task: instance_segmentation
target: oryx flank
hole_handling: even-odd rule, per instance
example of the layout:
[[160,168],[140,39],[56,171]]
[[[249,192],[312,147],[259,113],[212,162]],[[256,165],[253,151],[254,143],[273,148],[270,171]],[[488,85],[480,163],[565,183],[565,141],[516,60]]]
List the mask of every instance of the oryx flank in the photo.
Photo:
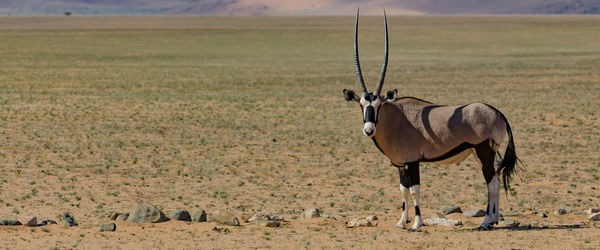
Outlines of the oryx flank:
[[[415,209],[415,221],[410,231],[419,231],[422,221],[419,206],[419,163],[427,163],[446,164],[459,163],[472,154],[479,160],[488,189],[488,202],[485,219],[479,228],[486,230],[491,229],[498,223],[499,213],[499,195],[500,185],[498,176],[501,175],[505,190],[509,188],[511,176],[514,172],[517,159],[511,129],[505,116],[495,108],[483,103],[475,103],[459,106],[438,105],[413,97],[404,97],[398,98],[396,89],[387,92],[386,96],[380,96],[385,77],[388,58],[388,35],[387,22],[384,9],[385,39],[385,52],[383,65],[379,82],[374,92],[368,92],[362,76],[358,53],[358,27],[359,15],[357,11],[354,39],[354,56],[358,80],[362,92],[360,96],[351,90],[343,90],[345,101],[355,101],[360,104],[364,123],[363,133],[372,139],[377,147],[399,171],[403,204],[402,218],[395,226],[404,228],[408,218],[407,205],[409,193],[413,196]],[[508,144],[503,157],[499,154],[500,144],[504,142],[505,136],[508,136]],[[497,170],[494,165],[496,154],[500,158]]]

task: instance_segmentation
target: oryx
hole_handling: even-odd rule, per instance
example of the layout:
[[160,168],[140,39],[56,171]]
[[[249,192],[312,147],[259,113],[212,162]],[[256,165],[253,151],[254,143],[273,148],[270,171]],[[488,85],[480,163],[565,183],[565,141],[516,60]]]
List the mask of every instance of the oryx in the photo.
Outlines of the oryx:
[[[423,162],[427,163],[446,164],[459,163],[472,154],[480,161],[488,190],[488,203],[485,218],[480,229],[492,229],[494,224],[498,224],[499,212],[499,195],[500,185],[498,175],[501,175],[505,190],[508,190],[511,177],[514,173],[517,159],[511,128],[505,116],[495,108],[483,103],[475,103],[459,106],[438,105],[413,97],[404,97],[398,98],[396,89],[388,91],[385,96],[380,96],[386,73],[388,58],[388,34],[387,21],[384,9],[385,41],[385,52],[383,65],[379,82],[374,92],[368,92],[361,73],[358,51],[358,31],[359,13],[357,12],[354,36],[354,57],[358,80],[362,93],[358,96],[354,91],[345,89],[343,93],[346,101],[355,101],[360,104],[364,123],[363,133],[372,139],[376,146],[391,162],[399,171],[403,204],[402,216],[396,227],[405,227],[408,217],[407,201],[410,193],[413,197],[415,209],[415,221],[410,231],[418,231],[422,223],[419,205],[419,163]],[[503,158],[498,151],[508,134],[508,143]],[[494,166],[496,154],[501,160],[497,169]]]

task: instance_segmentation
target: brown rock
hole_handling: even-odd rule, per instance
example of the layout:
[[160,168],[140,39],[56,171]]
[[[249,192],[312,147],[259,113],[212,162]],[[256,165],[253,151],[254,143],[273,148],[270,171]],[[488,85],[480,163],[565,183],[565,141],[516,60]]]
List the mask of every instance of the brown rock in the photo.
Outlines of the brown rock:
[[238,219],[235,214],[229,211],[225,210],[215,210],[209,217],[209,221],[215,222],[226,225],[235,226],[239,226],[240,224],[239,220]]
[[589,220],[596,221],[600,221],[600,213],[594,213],[596,214],[591,214],[588,218]]
[[25,216],[19,219],[19,220],[24,226],[33,227],[37,226],[37,217],[33,216]]

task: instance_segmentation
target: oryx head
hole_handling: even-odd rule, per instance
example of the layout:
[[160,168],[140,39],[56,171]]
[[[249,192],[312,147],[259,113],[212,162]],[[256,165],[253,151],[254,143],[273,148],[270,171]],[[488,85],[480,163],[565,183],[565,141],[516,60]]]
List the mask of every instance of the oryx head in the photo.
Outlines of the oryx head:
[[396,100],[397,90],[395,89],[387,92],[385,98],[380,95],[384,81],[386,72],[388,57],[388,39],[387,18],[384,10],[385,42],[385,52],[383,65],[379,82],[374,92],[368,92],[362,74],[360,66],[358,50],[358,33],[359,11],[357,11],[354,38],[354,57],[358,80],[360,86],[362,91],[362,93],[359,97],[354,91],[345,89],[343,90],[344,96],[346,101],[355,101],[360,104],[363,116],[363,124],[364,122],[363,134],[370,137],[375,135],[377,123],[378,122],[379,110],[382,104],[388,101],[392,101]]

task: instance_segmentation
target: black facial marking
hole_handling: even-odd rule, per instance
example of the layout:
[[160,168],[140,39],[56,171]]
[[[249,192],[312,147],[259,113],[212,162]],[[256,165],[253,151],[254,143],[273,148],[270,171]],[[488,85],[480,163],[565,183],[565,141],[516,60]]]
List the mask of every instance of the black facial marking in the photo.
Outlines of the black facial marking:
[[370,122],[375,123],[375,114],[374,107],[372,106],[367,106],[365,112],[364,118],[364,122]]
[[415,206],[415,212],[416,216],[421,216],[420,210],[419,206]]

